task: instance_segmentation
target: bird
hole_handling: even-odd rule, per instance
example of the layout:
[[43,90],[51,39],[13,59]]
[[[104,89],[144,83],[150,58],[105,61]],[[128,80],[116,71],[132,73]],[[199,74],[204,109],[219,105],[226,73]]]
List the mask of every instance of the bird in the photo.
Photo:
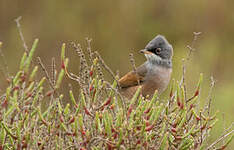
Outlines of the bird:
[[170,81],[172,70],[172,66],[173,48],[172,46],[163,35],[158,35],[152,39],[145,47],[145,48],[139,51],[141,53],[145,55],[146,59],[146,61],[141,65],[134,70],[136,71],[131,71],[126,74],[118,80],[118,82],[120,89],[120,93],[125,97],[129,99],[131,99],[135,93],[137,89],[141,86],[141,95],[144,97],[152,97],[156,90],[158,91],[158,95],[165,91]]

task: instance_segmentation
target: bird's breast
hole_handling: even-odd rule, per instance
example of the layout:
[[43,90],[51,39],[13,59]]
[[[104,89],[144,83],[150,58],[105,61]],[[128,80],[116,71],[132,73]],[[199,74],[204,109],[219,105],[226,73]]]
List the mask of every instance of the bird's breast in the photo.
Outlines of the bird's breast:
[[171,76],[172,69],[170,68],[163,67],[159,66],[156,67],[149,70],[146,76],[145,82],[143,84],[143,94],[146,95],[151,95],[156,91],[154,90],[158,90],[159,93],[162,93],[167,87],[169,83]]

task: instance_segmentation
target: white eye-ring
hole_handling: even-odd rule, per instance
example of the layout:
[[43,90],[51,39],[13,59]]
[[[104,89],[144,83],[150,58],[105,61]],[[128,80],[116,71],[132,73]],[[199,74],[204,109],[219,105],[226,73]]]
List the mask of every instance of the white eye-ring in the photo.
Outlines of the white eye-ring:
[[161,48],[156,48],[155,52],[158,54],[161,52]]

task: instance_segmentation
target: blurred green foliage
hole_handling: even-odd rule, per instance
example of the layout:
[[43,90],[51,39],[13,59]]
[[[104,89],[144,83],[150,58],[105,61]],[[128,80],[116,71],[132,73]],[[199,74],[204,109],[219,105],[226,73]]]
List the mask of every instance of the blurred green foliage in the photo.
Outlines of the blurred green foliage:
[[[216,83],[215,90],[213,94],[213,108],[220,110],[220,119],[224,118],[225,123],[219,122],[220,130],[216,130],[214,134],[221,133],[224,127],[234,121],[234,104],[233,100],[234,96],[233,90],[234,86],[234,70],[232,65],[234,53],[233,37],[234,33],[234,2],[231,0],[226,0],[222,1],[218,0],[206,1],[202,0],[190,1],[182,0],[178,1],[160,0],[149,0],[145,1],[141,0],[119,0],[115,1],[109,0],[98,1],[88,0],[83,1],[79,0],[54,0],[28,1],[16,0],[12,1],[6,0],[0,0],[0,41],[3,42],[3,53],[5,54],[7,63],[9,65],[10,73],[15,73],[17,68],[15,60],[19,60],[24,50],[14,21],[18,16],[22,16],[21,24],[24,36],[27,44],[32,45],[34,37],[40,38],[40,43],[36,55],[41,57],[46,65],[46,67],[50,67],[52,56],[59,60],[58,50],[63,42],[67,43],[73,41],[85,44],[84,37],[89,37],[93,39],[93,49],[98,50],[108,65],[114,70],[119,70],[121,76],[132,68],[129,59],[129,53],[132,52],[138,65],[146,59],[138,53],[138,50],[144,47],[148,41],[158,34],[165,35],[168,40],[174,47],[173,72],[173,78],[179,79],[182,72],[181,59],[186,57],[187,51],[186,45],[190,44],[193,38],[192,32],[201,30],[202,34],[196,44],[196,50],[193,54],[187,68],[186,81],[188,85],[194,85],[196,77],[202,72],[204,73],[203,96],[205,97],[210,85],[210,76],[214,76]],[[75,70],[79,62],[74,51],[70,48],[67,55],[72,59],[70,66]],[[1,71],[0,78],[0,88],[7,85],[3,71]]]

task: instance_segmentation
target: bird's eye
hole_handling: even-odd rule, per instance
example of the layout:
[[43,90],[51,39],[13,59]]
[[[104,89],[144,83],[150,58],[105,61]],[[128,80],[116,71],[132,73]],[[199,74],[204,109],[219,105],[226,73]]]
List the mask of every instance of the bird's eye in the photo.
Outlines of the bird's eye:
[[161,48],[156,48],[155,52],[158,54],[161,52]]

